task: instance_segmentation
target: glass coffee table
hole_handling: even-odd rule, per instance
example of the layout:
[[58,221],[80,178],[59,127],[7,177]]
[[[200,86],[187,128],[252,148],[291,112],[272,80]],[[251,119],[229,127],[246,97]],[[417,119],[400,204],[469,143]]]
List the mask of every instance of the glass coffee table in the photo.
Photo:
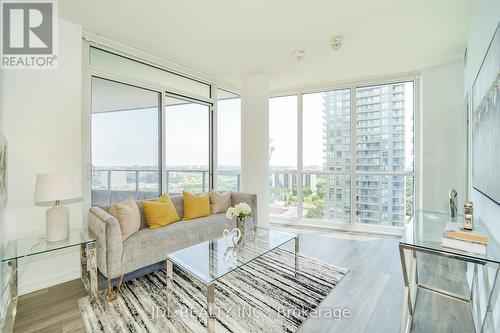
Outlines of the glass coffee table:
[[260,227],[251,227],[245,231],[245,241],[236,248],[230,248],[222,236],[215,239],[197,244],[172,253],[167,255],[167,307],[170,314],[177,317],[187,328],[192,329],[190,324],[183,321],[182,317],[175,312],[173,301],[173,269],[174,265],[199,280],[207,289],[207,332],[215,332],[215,319],[214,288],[215,282],[230,273],[234,272],[247,264],[271,251],[280,247],[289,242],[294,241],[295,249],[295,275],[297,274],[299,262],[299,235]]

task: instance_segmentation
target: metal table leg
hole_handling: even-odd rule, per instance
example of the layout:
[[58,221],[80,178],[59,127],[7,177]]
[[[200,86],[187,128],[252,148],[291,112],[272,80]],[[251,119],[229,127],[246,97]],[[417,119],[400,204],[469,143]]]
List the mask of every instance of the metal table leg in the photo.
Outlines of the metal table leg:
[[167,291],[166,295],[167,313],[170,315],[168,316],[173,315],[174,310],[173,307],[173,262],[168,259],[167,258],[166,263],[167,278],[166,283]]
[[417,256],[416,251],[412,251],[412,264],[410,272],[410,277],[409,281],[410,285],[410,298],[411,304],[410,306],[412,318],[413,321],[413,315],[415,314],[416,302],[418,290],[419,283],[418,280],[418,273]]
[[97,268],[97,253],[96,244],[97,243],[94,242],[87,244],[87,249],[89,260],[90,267],[89,271],[90,279],[90,288],[91,296],[95,298],[98,297],[98,291]]
[[[402,314],[400,333],[408,332],[410,328],[412,323],[414,310],[414,303],[412,299],[412,285],[415,281],[416,269],[416,264],[412,265],[410,268],[410,274],[408,274],[408,270],[405,253],[405,249],[400,245],[399,246],[400,256],[403,274],[404,282],[404,294]],[[417,263],[416,262],[416,256],[414,253],[413,258],[413,262]]]
[[207,285],[207,332],[210,333],[214,333],[215,331],[215,319],[216,321],[215,315],[214,292],[214,284],[212,283]]
[[11,272],[10,280],[8,284],[9,286],[9,290],[10,294],[8,299],[5,323],[3,328],[4,332],[8,333],[13,332],[15,318],[17,310],[18,294],[18,264],[17,259],[13,259],[7,262],[10,268]]
[[488,297],[488,301],[485,315],[484,316],[482,321],[480,333],[484,332],[485,327],[488,319],[488,316],[492,314],[493,308],[496,302],[498,296],[498,292],[496,290],[498,289],[500,282],[500,267],[497,266],[495,273],[495,277],[494,278],[492,287]]
[[294,238],[295,246],[295,276],[297,276],[298,272],[299,263],[299,259],[300,241],[298,236]]
[[[193,330],[192,326],[189,326],[193,323],[188,323],[183,320],[182,316],[176,313],[174,298],[173,287],[173,262],[167,258],[166,263],[166,272],[167,276],[166,281],[166,301],[167,311],[168,317],[173,319],[185,329],[188,331]],[[207,332],[211,333],[215,333],[215,325],[216,321],[215,308],[215,284],[211,283],[206,286],[207,288]]]
[[81,277],[82,281],[87,292],[91,299],[98,297],[97,267],[97,259],[96,246],[95,242],[90,242],[92,243],[82,244],[80,250],[80,255]]

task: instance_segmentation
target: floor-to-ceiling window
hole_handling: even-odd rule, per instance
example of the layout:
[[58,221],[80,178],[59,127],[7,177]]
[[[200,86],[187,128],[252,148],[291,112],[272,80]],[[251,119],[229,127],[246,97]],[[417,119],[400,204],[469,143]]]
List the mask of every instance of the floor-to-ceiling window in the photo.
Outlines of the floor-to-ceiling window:
[[350,220],[350,181],[351,159],[351,123],[350,112],[351,104],[350,89],[346,89],[315,93],[303,94],[303,123],[302,127],[303,143],[303,217],[309,219],[331,219]]
[[297,96],[288,96],[271,98],[269,102],[269,166],[270,170],[269,185],[270,214],[283,216],[294,217],[298,217],[297,206],[298,201],[297,162]]
[[414,204],[414,81],[367,86],[353,85],[342,89],[270,98],[270,206],[271,214],[313,221],[329,221],[394,226],[400,226],[412,215]]
[[[156,197],[162,193],[177,195],[185,191],[196,193],[205,192],[219,183],[219,190],[238,190],[240,185],[240,99],[238,95],[219,89],[207,83],[135,57],[126,52],[122,52],[86,42],[86,52],[85,82],[90,102],[88,106],[89,120],[84,129],[84,136],[90,137],[90,143],[88,147],[89,183],[84,186],[85,205],[103,205],[118,201],[130,196],[140,199]],[[219,135],[220,149],[216,146]],[[217,117],[217,106],[221,116]]]
[[216,179],[215,183],[218,191],[240,191],[241,155],[241,99],[239,95],[221,89],[217,89],[217,158]]
[[92,205],[102,205],[121,200],[131,195],[140,199],[157,197],[161,191],[160,161],[159,140],[161,131],[160,112],[160,93],[105,79],[93,77],[91,82],[92,98],[91,106],[92,146],[92,163],[91,196]]

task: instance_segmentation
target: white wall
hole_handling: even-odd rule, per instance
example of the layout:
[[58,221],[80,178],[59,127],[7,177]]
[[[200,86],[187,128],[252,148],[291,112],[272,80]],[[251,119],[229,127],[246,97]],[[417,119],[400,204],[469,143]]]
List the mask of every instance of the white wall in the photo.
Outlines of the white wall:
[[485,55],[496,28],[500,21],[500,1],[496,0],[479,0],[473,13],[467,39],[467,63],[465,67],[465,78],[464,83],[465,91],[468,91],[472,85]]
[[[500,21],[500,1],[494,0],[481,0],[478,4],[473,16],[468,36],[467,49],[468,47],[468,58],[465,70],[465,79],[464,86],[466,92],[470,91],[475,78],[478,72],[490,42]],[[492,233],[500,235],[500,224],[497,217],[500,216],[500,205],[491,200],[476,190],[472,189],[472,181],[470,181],[470,188],[471,198],[475,206],[476,218],[481,219],[488,227]]]
[[[496,0],[482,0],[477,2],[476,9],[473,14],[467,40],[467,48],[468,58],[465,68],[464,79],[464,86],[465,92],[470,92],[472,85],[480,67],[490,42],[500,21],[500,1]],[[472,188],[472,181],[469,181],[469,188],[471,199],[474,204],[474,219],[480,221],[487,226],[491,234],[499,236],[493,241],[500,242],[500,223],[499,219],[500,213],[500,205],[485,196]],[[493,307],[493,317],[494,324],[497,329],[500,325],[500,298],[499,297]],[[494,271],[490,268],[489,273],[490,283],[493,281]],[[480,289],[484,288],[482,280],[480,278],[479,283]],[[472,272],[472,266],[468,269]]]
[[[7,286],[7,282],[8,276],[4,273],[7,271],[6,264],[2,263],[0,266],[0,295],[4,295],[4,298],[0,297],[0,331],[2,331],[4,321],[5,311],[4,305],[8,295],[6,291],[4,294],[4,291]],[[0,70],[0,135],[4,134],[3,133],[3,84],[3,72],[4,71]],[[4,245],[5,232],[4,223],[4,213],[3,204],[4,203],[0,202],[0,250]]]
[[3,99],[4,101],[3,94],[3,89],[4,83],[3,85],[4,77],[4,71],[2,70],[0,70],[0,134],[3,134],[3,112],[4,106]]
[[[8,202],[5,213],[5,232],[8,239],[16,238],[28,235],[43,234],[45,227],[45,211],[47,207],[35,206],[33,198],[36,174],[41,173],[62,172],[81,173],[81,43],[82,32],[80,27],[63,20],[59,20],[59,64],[56,70],[13,70],[5,71],[4,98],[4,131],[9,143],[8,170]],[[20,284],[20,293],[27,292],[79,277],[79,253],[73,250],[62,254],[52,254],[32,259],[29,265],[21,267]],[[70,210],[72,228],[82,225],[82,204],[78,202],[66,205]]]
[[[4,115],[4,102],[3,104],[4,98],[3,90],[4,84],[4,75],[3,70],[0,70],[0,135],[4,135],[3,127],[4,129],[3,113]],[[3,218],[4,214],[2,206],[0,202],[0,248],[2,248],[4,241],[5,235],[4,226],[4,222]],[[0,282],[3,281],[2,280],[2,276],[0,275]],[[0,268],[0,273],[1,275],[2,273],[1,266]],[[0,288],[1,286],[1,282],[0,284]]]
[[243,192],[254,193],[257,195],[257,224],[265,226],[269,224],[269,203],[268,199],[269,173],[269,96],[268,79],[264,75],[252,74],[244,77],[242,81],[241,108],[241,188]]
[[448,189],[455,188],[458,192],[459,211],[466,196],[466,122],[463,87],[463,63],[459,61],[423,70],[421,74],[421,91],[422,95],[420,121],[420,165],[421,169],[420,188],[420,204],[423,209],[442,211],[448,211]]

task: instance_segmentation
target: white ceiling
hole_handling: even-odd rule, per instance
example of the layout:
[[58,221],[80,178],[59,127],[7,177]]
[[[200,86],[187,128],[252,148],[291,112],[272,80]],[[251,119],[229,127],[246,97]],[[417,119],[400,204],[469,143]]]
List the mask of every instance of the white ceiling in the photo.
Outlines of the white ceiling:
[[[246,0],[152,0],[148,1],[126,0],[66,0],[58,2],[60,15],[64,18],[82,25],[85,30],[219,78],[239,88],[243,74],[262,73],[269,77],[271,90],[279,90],[391,74],[397,74],[418,70],[463,58],[471,13],[474,8],[474,0]],[[334,51],[330,46],[331,37],[339,34],[344,36],[344,45],[340,51]],[[291,60],[291,52],[296,49],[304,49],[307,55],[301,63]]]

